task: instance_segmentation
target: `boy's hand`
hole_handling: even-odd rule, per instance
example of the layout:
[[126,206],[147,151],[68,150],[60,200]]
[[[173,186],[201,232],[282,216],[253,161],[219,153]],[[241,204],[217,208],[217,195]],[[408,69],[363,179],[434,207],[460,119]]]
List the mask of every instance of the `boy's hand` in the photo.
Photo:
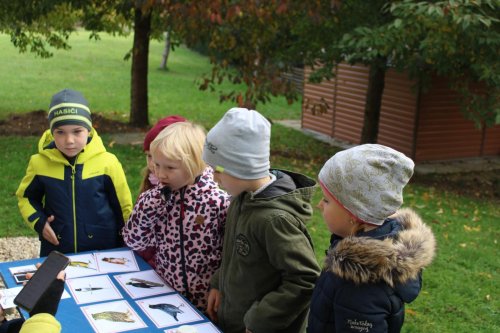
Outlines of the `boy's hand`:
[[[42,297],[37,303],[30,313],[30,318],[36,314],[41,313],[48,313],[54,316],[56,315],[59,303],[63,292],[64,292],[65,276],[65,271],[63,270],[58,273],[56,281],[55,279]],[[28,273],[26,278],[30,279],[33,275],[33,273]],[[37,269],[41,266],[41,262],[36,264]]]
[[[57,278],[58,279],[62,281],[65,281],[65,276],[66,274],[64,270],[63,270],[58,273]],[[30,279],[33,275],[35,273],[27,273],[26,276],[27,279]],[[41,265],[41,263],[35,263],[36,269],[38,269]],[[24,285],[27,283],[25,282],[22,284]]]
[[207,313],[209,317],[213,322],[217,322],[218,320],[217,312],[220,304],[220,294],[219,290],[215,289],[212,289],[209,291],[207,309]]
[[43,238],[45,239],[52,244],[56,246],[60,244],[55,233],[49,224],[52,223],[55,219],[56,218],[52,215],[48,217],[42,233]]

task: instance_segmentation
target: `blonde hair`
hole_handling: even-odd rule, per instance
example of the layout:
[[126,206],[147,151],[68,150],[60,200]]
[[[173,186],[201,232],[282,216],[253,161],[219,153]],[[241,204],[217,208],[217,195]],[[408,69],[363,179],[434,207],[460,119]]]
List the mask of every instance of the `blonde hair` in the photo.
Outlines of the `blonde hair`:
[[154,187],[154,185],[150,182],[149,177],[151,171],[149,170],[148,166],[146,166],[141,170],[142,180],[139,189],[139,194]]
[[169,159],[181,161],[182,165],[186,168],[192,180],[202,173],[206,166],[202,158],[202,153],[206,135],[205,129],[198,125],[187,121],[174,123],[168,126],[160,132],[156,138],[151,142],[150,151],[153,154],[159,152]]

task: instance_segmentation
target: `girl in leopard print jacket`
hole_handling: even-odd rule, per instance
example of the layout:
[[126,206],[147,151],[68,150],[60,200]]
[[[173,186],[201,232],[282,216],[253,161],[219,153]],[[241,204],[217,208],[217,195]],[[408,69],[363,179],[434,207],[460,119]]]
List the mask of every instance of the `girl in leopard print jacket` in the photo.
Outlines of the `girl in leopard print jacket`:
[[213,178],[213,170],[205,165],[201,157],[206,132],[200,127],[189,122],[180,122],[171,125],[164,129],[150,145],[156,174],[160,181],[159,185],[140,194],[132,213],[123,231],[124,242],[131,248],[140,251],[152,246],[155,250],[154,260],[156,265],[155,270],[169,285],[182,294],[194,305],[202,311],[206,310],[210,278],[220,264],[226,211],[229,204],[229,197],[227,193],[219,189]]

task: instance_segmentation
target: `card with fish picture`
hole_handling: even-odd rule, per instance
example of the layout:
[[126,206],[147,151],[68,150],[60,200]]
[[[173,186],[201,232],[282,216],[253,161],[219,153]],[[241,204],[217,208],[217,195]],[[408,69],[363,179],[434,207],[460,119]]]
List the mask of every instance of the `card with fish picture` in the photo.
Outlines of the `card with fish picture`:
[[124,290],[128,293],[130,297],[134,299],[175,292],[176,291],[172,288],[164,281],[160,277],[154,270],[146,270],[148,271],[143,271],[118,275],[113,276],[120,284]]
[[[213,323],[209,322],[205,322],[205,323],[196,324],[192,324],[188,325],[191,326],[195,328],[197,333],[222,333]],[[169,329],[165,330],[164,333],[177,333],[178,326],[177,328]]]
[[89,276],[101,274],[98,269],[95,258],[93,254],[83,254],[79,255],[73,255],[69,256],[70,260],[69,264],[65,270],[67,279],[76,278],[85,276]]
[[94,253],[99,271],[102,273],[109,273],[122,272],[139,271],[139,268],[133,252],[134,251],[128,250],[123,251],[114,251],[98,252]]
[[23,283],[28,281],[27,274],[36,272],[37,269],[35,265],[25,265],[27,266],[10,267],[9,270],[11,273],[17,285],[18,284],[23,284]]
[[186,300],[178,294],[172,294],[170,295],[166,295],[135,301],[138,305],[157,327],[160,328],[185,324],[203,320],[202,315]]
[[105,301],[124,298],[111,280],[109,276],[105,275],[98,276],[86,277],[65,280],[76,303],[81,304]]
[[139,329],[147,327],[147,326],[137,313],[133,309],[127,301],[122,300],[112,302],[102,303],[86,306],[80,308],[96,333],[108,333],[121,332]]

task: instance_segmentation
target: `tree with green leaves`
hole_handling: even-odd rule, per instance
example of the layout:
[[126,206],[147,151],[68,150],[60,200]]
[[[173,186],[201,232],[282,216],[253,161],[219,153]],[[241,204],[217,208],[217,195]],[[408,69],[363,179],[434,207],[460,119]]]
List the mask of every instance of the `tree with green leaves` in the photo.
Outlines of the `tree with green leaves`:
[[[173,32],[189,46],[206,44],[213,71],[201,79],[200,88],[214,90],[225,80],[234,84],[234,89],[219,92],[221,101],[232,100],[240,105],[249,106],[269,101],[272,96],[285,96],[290,103],[299,98],[291,82],[283,79],[283,74],[298,64],[310,66],[314,69],[311,79],[318,81],[332,77],[334,68],[339,62],[362,63],[370,67],[362,142],[376,142],[381,99],[383,93],[385,72],[388,66],[407,71],[423,85],[433,73],[449,77],[455,89],[462,94],[461,106],[466,115],[478,123],[488,125],[500,122],[498,53],[500,40],[499,31],[499,0],[452,0],[419,2],[408,0],[353,0],[349,1],[333,0],[304,1],[300,0],[203,0],[191,1],[169,0],[104,0],[43,1],[22,0],[0,3],[0,31],[11,33],[12,42],[22,51],[29,50],[46,56],[46,46],[68,48],[67,39],[78,21],[84,28],[93,32],[92,37],[98,37],[97,32],[103,31],[125,33],[130,26],[134,27],[134,46],[132,50],[132,74],[130,123],[142,126],[148,123],[147,98],[147,56],[150,38],[167,31]],[[478,81],[486,88],[480,92],[469,89],[470,83]]]
[[[431,76],[436,74],[448,78],[451,88],[461,94],[459,102],[464,115],[475,122],[478,127],[489,126],[500,123],[500,69],[498,60],[500,55],[500,2],[496,0],[454,0],[430,2],[419,2],[405,0],[389,2],[382,8],[382,14],[391,17],[388,21],[372,28],[364,26],[360,26],[345,34],[335,47],[345,55],[345,61],[352,63],[362,63],[370,66],[370,78],[369,87],[374,84],[372,74],[379,71],[379,82],[383,82],[382,78],[385,69],[390,66],[400,70],[405,70],[425,89],[432,88]],[[374,142],[376,139],[380,106],[369,109],[369,96],[364,121],[368,119],[373,122],[363,128],[362,142]],[[485,88],[478,90],[472,87],[479,82]],[[374,93],[379,94],[383,93],[383,88]]]
[[[231,99],[243,106],[269,101],[270,96],[284,95],[290,102],[298,98],[291,84],[282,78],[282,74],[298,63],[312,66],[314,71],[310,79],[317,81],[333,76],[335,66],[340,62],[361,63],[370,67],[362,142],[376,142],[380,107],[384,86],[385,71],[389,66],[406,71],[421,84],[425,85],[431,75],[438,74],[449,78],[453,88],[461,93],[461,104],[465,114],[479,124],[489,125],[500,122],[498,102],[499,77],[498,62],[500,37],[499,32],[499,0],[455,0],[419,2],[408,0],[397,1],[363,0],[342,1],[246,0],[238,1],[220,0],[178,1],[165,1],[164,6],[172,15],[174,28],[189,46],[202,42],[207,45],[213,68],[212,73],[202,79],[201,88],[215,90],[217,85],[226,79],[237,85],[243,83],[247,89],[243,92],[236,90],[221,93],[221,100]],[[470,82],[479,82],[485,86],[484,90],[477,92],[469,88]]]
[[257,103],[270,101],[271,96],[283,95],[291,102],[298,98],[291,82],[282,79],[282,73],[288,72],[294,66],[304,62],[304,50],[309,42],[299,39],[296,31],[297,27],[308,27],[314,24],[315,19],[324,20],[325,18],[319,14],[325,7],[328,13],[330,5],[323,1],[294,1],[272,0],[265,1],[247,0],[240,1],[218,0],[202,0],[198,1],[163,1],[164,9],[171,14],[173,29],[188,46],[205,45],[212,65],[212,72],[201,79],[200,89],[216,90],[220,83],[226,80],[234,84],[234,89],[227,91],[219,90],[221,101],[232,100],[240,105],[253,106]]

